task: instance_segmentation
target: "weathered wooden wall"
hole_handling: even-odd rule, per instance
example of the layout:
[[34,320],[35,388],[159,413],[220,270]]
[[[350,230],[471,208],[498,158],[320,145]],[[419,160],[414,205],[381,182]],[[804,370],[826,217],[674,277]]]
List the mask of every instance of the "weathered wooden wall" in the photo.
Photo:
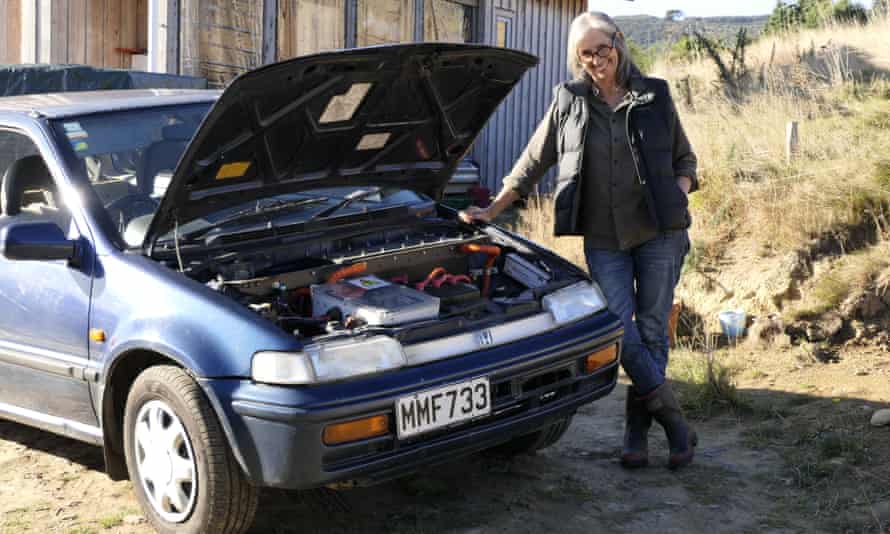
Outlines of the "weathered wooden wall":
[[182,74],[205,77],[211,86],[221,87],[237,75],[260,66],[262,58],[262,31],[263,5],[262,1],[234,0],[181,0],[181,15],[180,68]]
[[146,51],[148,44],[147,32],[148,20],[147,0],[51,0],[51,41],[50,62],[58,63],[85,64],[100,67],[131,68],[131,53],[123,50],[136,51]]
[[286,59],[315,52],[338,49],[345,47],[345,0],[278,0],[278,59]]
[[0,0],[0,63],[15,64],[20,62],[21,50],[21,0]]

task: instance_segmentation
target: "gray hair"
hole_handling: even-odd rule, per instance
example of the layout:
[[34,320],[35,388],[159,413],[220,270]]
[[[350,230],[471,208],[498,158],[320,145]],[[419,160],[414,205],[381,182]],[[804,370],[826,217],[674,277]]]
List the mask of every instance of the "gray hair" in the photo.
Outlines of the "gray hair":
[[613,19],[604,13],[600,12],[585,12],[575,18],[571,24],[568,40],[567,51],[567,65],[570,73],[575,77],[580,77],[584,72],[579,59],[577,49],[579,42],[590,29],[599,30],[611,37],[615,35],[614,43],[619,59],[616,75],[618,84],[626,88],[634,72],[638,71],[633,62],[624,36]]

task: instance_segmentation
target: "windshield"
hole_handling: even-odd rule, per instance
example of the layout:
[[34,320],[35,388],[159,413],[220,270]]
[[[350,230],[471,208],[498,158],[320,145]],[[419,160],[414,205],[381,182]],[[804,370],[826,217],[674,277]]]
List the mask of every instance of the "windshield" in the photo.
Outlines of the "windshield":
[[[132,248],[141,245],[154,215],[168,187],[177,163],[210,107],[210,104],[190,104],[85,116],[54,121],[53,129],[69,150],[69,159],[80,165],[123,242]],[[391,187],[367,187],[318,188],[266,197],[215,212],[182,225],[176,230],[182,239],[205,239],[224,234],[278,228],[311,220],[380,210],[417,203],[429,199],[413,191]],[[163,241],[175,236],[171,232],[159,238]]]
[[202,103],[123,111],[62,119],[52,122],[58,138],[63,140],[76,164],[80,165],[90,184],[122,237],[131,221],[140,219],[149,221],[157,209],[169,183],[173,172],[186,147],[210,108],[211,103]]

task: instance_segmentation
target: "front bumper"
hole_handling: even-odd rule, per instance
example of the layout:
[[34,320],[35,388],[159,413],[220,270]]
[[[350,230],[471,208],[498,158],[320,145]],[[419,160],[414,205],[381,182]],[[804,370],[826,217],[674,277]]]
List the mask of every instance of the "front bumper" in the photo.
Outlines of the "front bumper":
[[[285,387],[257,384],[247,380],[208,379],[200,381],[218,412],[234,452],[250,480],[256,485],[293,489],[304,489],[345,481],[361,484],[372,484],[415,471],[429,465],[488,448],[545,427],[574,413],[579,406],[605,396],[614,389],[618,372],[618,361],[587,376],[581,371],[585,355],[621,340],[621,321],[606,311],[586,319],[532,338],[450,359],[342,383],[299,387]],[[425,390],[483,376],[489,376],[492,394],[492,414],[484,418],[401,441],[392,435],[334,446],[326,446],[321,438],[327,424],[385,413],[392,421],[397,398]]]

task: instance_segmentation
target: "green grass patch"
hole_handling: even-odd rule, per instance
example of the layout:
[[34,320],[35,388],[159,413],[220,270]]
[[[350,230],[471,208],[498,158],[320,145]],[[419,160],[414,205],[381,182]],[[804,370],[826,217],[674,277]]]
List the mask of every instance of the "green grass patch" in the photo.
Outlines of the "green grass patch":
[[124,516],[122,513],[116,514],[100,518],[98,523],[105,529],[110,529],[122,525]]
[[741,434],[744,445],[750,448],[760,450],[768,448],[785,436],[785,430],[781,422],[777,420],[771,420],[762,422],[744,430]]
[[837,275],[828,274],[820,277],[808,297],[809,305],[804,305],[796,310],[795,315],[799,318],[804,318],[815,317],[829,311],[837,308],[840,304],[848,295],[852,285],[850,281],[844,279]]
[[673,382],[679,401],[684,409],[692,417],[706,418],[726,411],[739,412],[750,410],[750,404],[739,395],[734,378],[739,370],[720,361],[711,351],[707,353],[691,353],[681,358],[674,357],[669,368],[669,376]]
[[840,258],[828,269],[815,278],[810,287],[804,289],[804,298],[792,309],[792,314],[795,319],[807,319],[817,317],[826,312],[837,309],[843,301],[847,298],[856,290],[868,286],[878,275],[882,271],[890,265],[886,247],[879,245],[874,247],[848,254]]
[[890,193],[890,160],[880,160],[875,165],[875,180],[879,187]]

